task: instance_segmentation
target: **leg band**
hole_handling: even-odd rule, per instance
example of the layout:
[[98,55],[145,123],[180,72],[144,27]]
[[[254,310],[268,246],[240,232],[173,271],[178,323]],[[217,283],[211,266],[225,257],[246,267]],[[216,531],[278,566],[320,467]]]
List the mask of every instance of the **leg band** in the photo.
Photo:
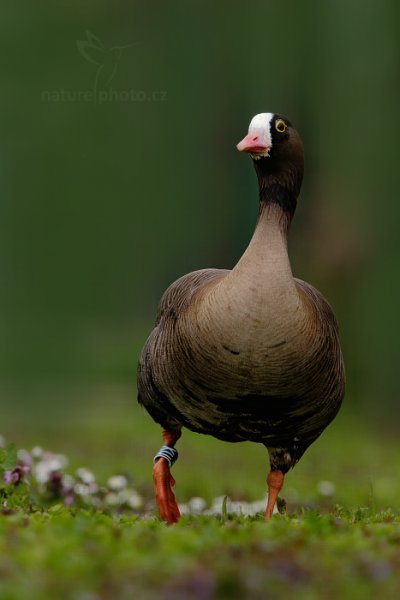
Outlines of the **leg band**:
[[178,457],[178,451],[173,447],[166,445],[164,445],[157,453],[154,458],[153,463],[155,464],[158,460],[158,459],[162,457],[166,459],[170,468],[172,467],[172,466],[176,461]]

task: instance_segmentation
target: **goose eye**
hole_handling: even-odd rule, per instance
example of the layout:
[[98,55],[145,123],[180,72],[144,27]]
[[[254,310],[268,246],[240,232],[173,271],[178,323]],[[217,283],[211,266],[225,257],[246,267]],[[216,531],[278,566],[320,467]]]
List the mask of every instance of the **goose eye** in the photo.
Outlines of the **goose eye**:
[[275,123],[275,128],[279,133],[283,133],[286,130],[287,126],[285,122],[281,119],[277,119]]

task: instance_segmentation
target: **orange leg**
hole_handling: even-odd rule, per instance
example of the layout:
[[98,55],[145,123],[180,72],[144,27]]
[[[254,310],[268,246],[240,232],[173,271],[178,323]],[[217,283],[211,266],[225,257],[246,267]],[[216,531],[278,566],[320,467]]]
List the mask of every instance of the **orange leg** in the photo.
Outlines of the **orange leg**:
[[279,470],[271,470],[267,477],[268,493],[268,499],[266,511],[265,516],[265,520],[269,520],[272,514],[279,494],[283,486],[284,478],[284,473]]
[[[178,521],[180,517],[180,513],[172,489],[175,485],[175,481],[170,472],[170,468],[167,458],[161,457],[156,460],[153,469],[153,479],[156,502],[160,518],[165,521],[170,525]],[[181,435],[181,431],[175,431],[163,430],[163,440],[165,445],[173,448],[176,442]]]

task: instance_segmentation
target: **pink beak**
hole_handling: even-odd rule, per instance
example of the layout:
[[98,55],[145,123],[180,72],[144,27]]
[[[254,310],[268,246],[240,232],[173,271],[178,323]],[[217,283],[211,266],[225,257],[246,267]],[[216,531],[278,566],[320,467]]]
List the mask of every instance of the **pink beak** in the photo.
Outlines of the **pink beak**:
[[248,152],[252,154],[260,154],[265,152],[270,148],[262,140],[262,135],[256,131],[252,130],[254,131],[248,133],[236,146],[239,151],[243,151]]

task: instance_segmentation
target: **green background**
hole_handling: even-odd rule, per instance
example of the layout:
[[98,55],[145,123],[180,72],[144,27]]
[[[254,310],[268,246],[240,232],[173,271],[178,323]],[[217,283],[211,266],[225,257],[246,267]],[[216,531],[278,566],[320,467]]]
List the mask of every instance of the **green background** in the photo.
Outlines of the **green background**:
[[[348,379],[345,413],[362,424],[371,418],[378,435],[386,436],[399,417],[399,261],[398,226],[400,214],[398,186],[399,142],[399,3],[394,0],[336,1],[265,1],[217,3],[209,1],[137,2],[100,0],[83,2],[62,1],[5,3],[1,8],[0,35],[2,49],[0,137],[0,432],[20,444],[47,443],[105,470],[122,465],[139,471],[160,444],[159,430],[136,404],[135,373],[139,351],[151,329],[159,297],[171,281],[188,271],[204,267],[232,268],[249,241],[257,213],[257,185],[251,162],[234,148],[246,131],[252,115],[272,110],[288,115],[302,135],[306,153],[306,174],[289,243],[294,274],[317,286],[332,303],[339,321]],[[238,458],[238,449],[186,433],[186,447]],[[344,416],[332,427],[340,441]]]

